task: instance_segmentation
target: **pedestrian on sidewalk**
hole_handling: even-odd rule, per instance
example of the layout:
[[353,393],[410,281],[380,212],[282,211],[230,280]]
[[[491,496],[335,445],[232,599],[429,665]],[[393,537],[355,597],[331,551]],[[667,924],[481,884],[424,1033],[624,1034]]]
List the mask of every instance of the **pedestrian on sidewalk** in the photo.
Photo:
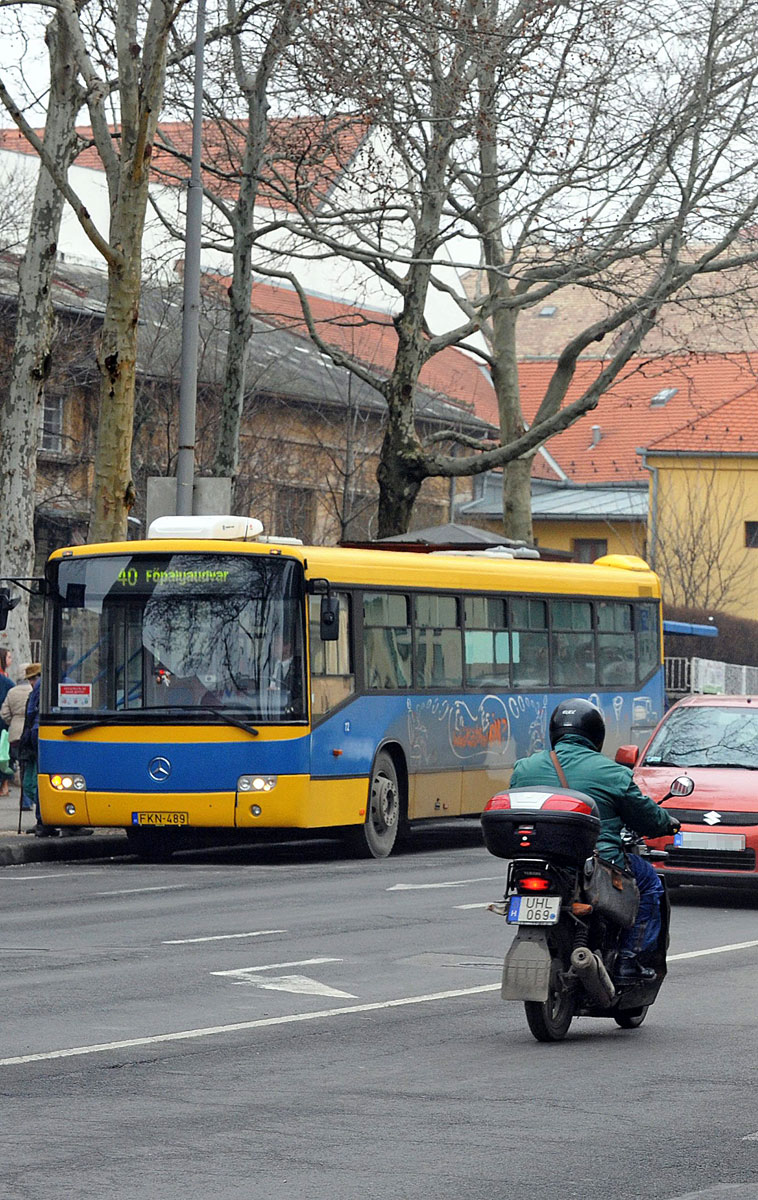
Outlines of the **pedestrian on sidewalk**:
[[[13,681],[8,672],[12,662],[12,652],[3,647],[0,651],[0,705],[4,700],[13,687]],[[0,796],[9,796],[9,782],[13,777],[14,771],[10,769],[6,771],[0,772]],[[0,731],[8,729],[8,723],[0,716]]]
[[[0,707],[0,719],[7,724],[10,743],[11,759],[14,764],[19,762],[19,742],[23,731],[27,705],[34,682],[40,678],[41,668],[40,663],[31,663],[26,666],[23,679],[9,690]],[[26,810],[34,810],[34,797],[29,797],[22,789],[21,809]],[[19,782],[23,785],[23,773],[19,768]]]
[[37,779],[38,773],[38,754],[40,703],[40,687],[41,679],[37,676],[27,702],[24,725],[19,744],[20,760],[23,764],[22,783],[23,790],[26,795],[33,798],[36,815],[36,824],[30,832],[39,837],[59,837],[59,831],[56,827],[44,825],[40,811]]

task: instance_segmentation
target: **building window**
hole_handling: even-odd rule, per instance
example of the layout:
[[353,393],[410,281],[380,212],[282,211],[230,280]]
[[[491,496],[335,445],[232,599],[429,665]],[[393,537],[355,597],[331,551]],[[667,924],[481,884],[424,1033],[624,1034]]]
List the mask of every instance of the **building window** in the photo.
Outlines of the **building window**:
[[40,430],[39,449],[55,453],[61,453],[63,448],[63,397],[59,395],[52,395],[44,394],[42,425]]
[[745,546],[748,548],[754,548],[758,549],[758,521],[745,521]]
[[574,561],[586,563],[592,563],[598,558],[607,554],[607,540],[603,539],[579,538],[573,539],[573,551]]
[[298,538],[309,544],[313,538],[314,494],[310,489],[282,487],[277,491],[274,533],[286,537]]
[[557,311],[557,306],[548,304],[543,306],[538,313],[539,318],[549,318],[554,317]]

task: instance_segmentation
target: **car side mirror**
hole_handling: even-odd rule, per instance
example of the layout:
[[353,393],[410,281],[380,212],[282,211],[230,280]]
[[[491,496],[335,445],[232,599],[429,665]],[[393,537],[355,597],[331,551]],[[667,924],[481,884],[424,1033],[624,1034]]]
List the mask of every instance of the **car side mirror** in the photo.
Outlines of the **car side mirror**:
[[631,768],[635,766],[638,760],[640,751],[638,745],[621,745],[617,751],[615,757],[616,762]]

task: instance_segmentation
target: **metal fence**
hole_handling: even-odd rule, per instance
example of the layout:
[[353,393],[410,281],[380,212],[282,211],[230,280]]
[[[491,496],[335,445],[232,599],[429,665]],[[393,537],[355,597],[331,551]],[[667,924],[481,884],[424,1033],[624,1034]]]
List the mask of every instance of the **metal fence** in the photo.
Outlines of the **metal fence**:
[[758,694],[758,667],[723,662],[698,658],[666,657],[664,665],[665,669],[665,686],[667,694],[678,696],[692,693],[746,695]]

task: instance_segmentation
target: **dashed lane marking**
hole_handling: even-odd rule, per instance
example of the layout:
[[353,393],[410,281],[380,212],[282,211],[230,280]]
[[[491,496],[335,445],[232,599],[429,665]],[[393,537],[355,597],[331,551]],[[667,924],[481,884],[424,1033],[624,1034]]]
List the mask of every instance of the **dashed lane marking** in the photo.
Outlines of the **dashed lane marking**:
[[385,890],[389,891],[430,890],[434,889],[458,887],[464,886],[475,883],[499,880],[503,877],[500,875],[492,877],[482,877],[467,879],[432,883],[414,884],[399,883],[391,886]]
[[282,929],[271,929],[240,933],[196,937],[180,939],[165,940],[160,944],[167,945],[177,945],[195,943],[210,942],[222,940],[244,939],[276,934],[284,934],[289,931]]
[[[474,987],[335,1008],[261,1019],[225,1025],[199,1028],[105,1043],[81,1046],[5,1058],[0,1060],[0,1067],[18,1065],[168,1043],[176,1041],[192,1040],[263,1028],[300,1023],[309,1021],[412,1006],[477,995],[500,990],[502,984],[498,982]],[[758,945],[757,941],[733,944],[671,956],[669,961],[673,961],[736,950],[751,948]],[[267,969],[294,964],[270,964]]]

